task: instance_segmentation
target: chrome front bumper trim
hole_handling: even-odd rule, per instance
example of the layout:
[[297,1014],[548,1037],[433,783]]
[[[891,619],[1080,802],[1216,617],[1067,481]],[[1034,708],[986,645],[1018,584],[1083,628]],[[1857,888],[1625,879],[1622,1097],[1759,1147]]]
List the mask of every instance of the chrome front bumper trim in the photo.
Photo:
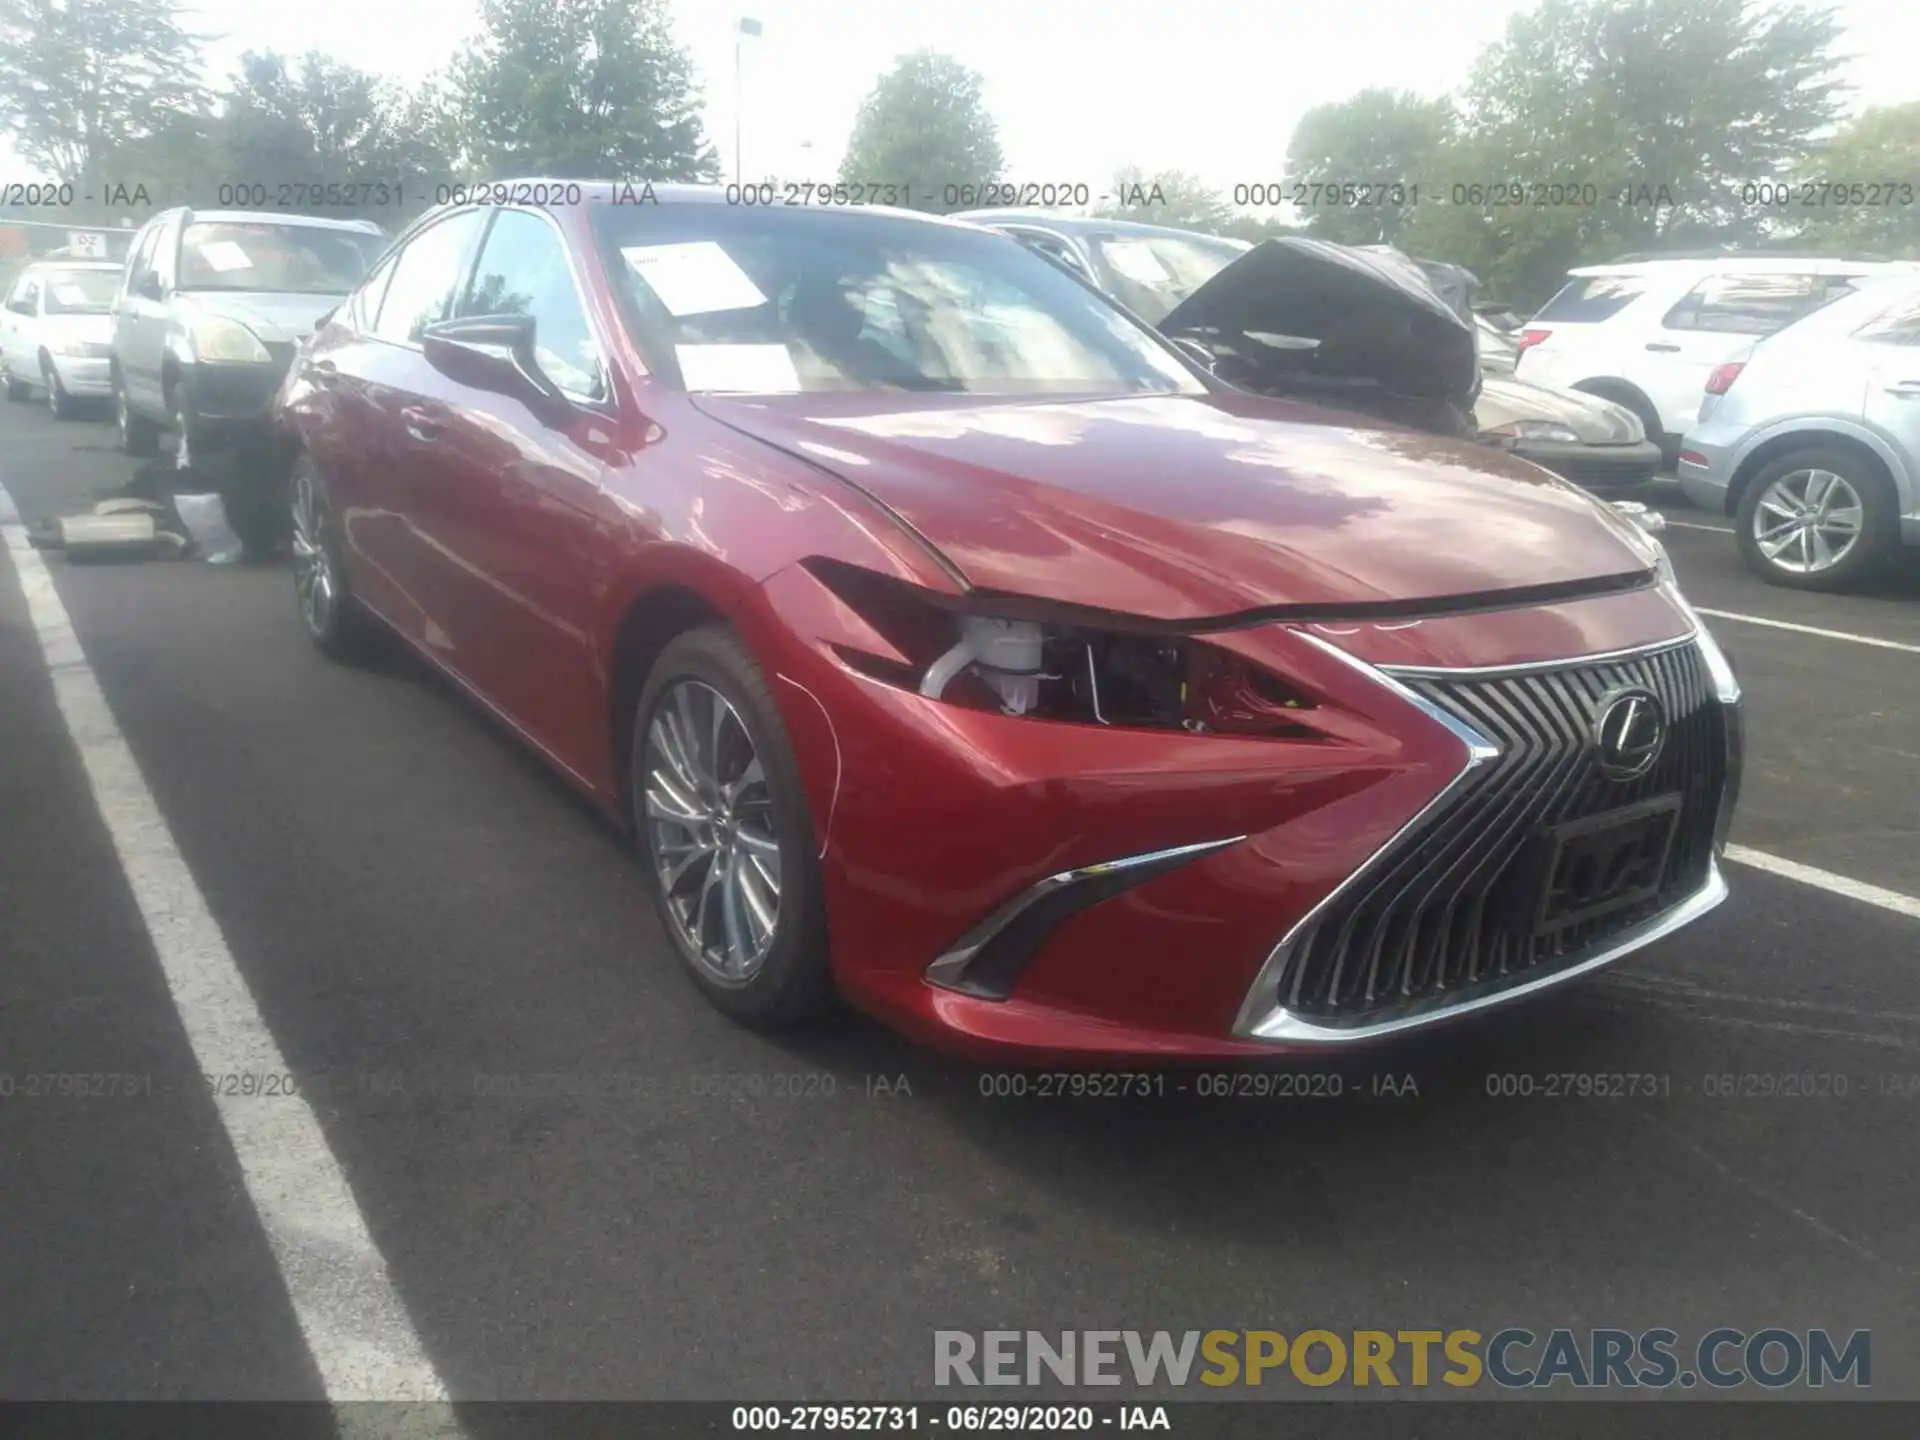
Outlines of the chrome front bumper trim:
[[1434,1001],[1430,1008],[1348,1027],[1326,1026],[1276,1007],[1244,1034],[1248,1038],[1284,1043],[1337,1045],[1385,1037],[1508,1003],[1587,975],[1669,935],[1707,914],[1728,897],[1729,889],[1716,860],[1710,863],[1707,883],[1687,899],[1623,933],[1601,951],[1569,967],[1454,1002]]
[[1043,902],[1063,896],[1073,903],[1053,923],[1116,892],[1246,839],[1240,836],[1158,850],[1064,871],[1041,879],[996,908],[942,952],[927,968],[924,978],[941,987],[991,999],[1006,999],[1006,985],[982,983],[968,972],[1009,929]]

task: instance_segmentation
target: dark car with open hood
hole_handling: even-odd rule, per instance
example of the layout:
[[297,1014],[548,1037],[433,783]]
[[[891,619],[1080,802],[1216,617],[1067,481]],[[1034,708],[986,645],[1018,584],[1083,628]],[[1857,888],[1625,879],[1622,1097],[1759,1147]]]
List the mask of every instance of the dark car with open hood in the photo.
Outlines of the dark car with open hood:
[[842,998],[912,1035],[973,1054],[1055,1059],[1249,1057],[1341,1046],[1499,1006],[1594,971],[1702,916],[1726,896],[1719,864],[1740,770],[1739,685],[1652,541],[1589,497],[1497,451],[1226,387],[1162,334],[1012,239],[977,226],[887,210],[730,206],[717,188],[654,187],[650,204],[585,184],[577,204],[448,207],[420,219],[302,350],[278,403],[302,450],[292,475],[296,599],[316,645],[345,657],[377,626],[396,632],[636,837],[637,874],[686,973],[722,1011],[752,1026],[790,1024]]

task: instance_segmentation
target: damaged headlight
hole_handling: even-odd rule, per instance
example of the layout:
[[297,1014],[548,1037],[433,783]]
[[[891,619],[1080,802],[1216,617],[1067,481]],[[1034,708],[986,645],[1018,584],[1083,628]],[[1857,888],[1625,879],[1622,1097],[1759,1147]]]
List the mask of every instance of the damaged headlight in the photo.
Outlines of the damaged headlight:
[[1571,427],[1557,422],[1530,420],[1519,420],[1490,427],[1482,432],[1484,436],[1513,441],[1527,440],[1578,444],[1580,437]]
[[1019,716],[1110,726],[1290,738],[1320,738],[1321,732],[1302,721],[1319,703],[1311,694],[1229,651],[1190,636],[1127,631],[1060,621],[1002,617],[951,608],[908,586],[844,566],[814,563],[807,567],[894,647],[893,657],[835,644],[840,659],[858,672],[949,704]]

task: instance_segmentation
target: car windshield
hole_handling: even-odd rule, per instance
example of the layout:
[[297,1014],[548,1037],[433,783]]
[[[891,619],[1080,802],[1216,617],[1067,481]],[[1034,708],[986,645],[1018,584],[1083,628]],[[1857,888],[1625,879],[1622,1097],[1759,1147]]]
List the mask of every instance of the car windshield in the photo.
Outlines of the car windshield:
[[1189,237],[1114,234],[1090,237],[1088,244],[1100,284],[1136,314],[1156,325],[1192,293],[1247,249],[1228,241],[1199,236]]
[[1160,342],[1061,270],[1004,235],[899,216],[805,209],[773,211],[691,202],[599,208],[592,217],[637,341],[657,368],[670,356],[689,390],[746,392],[890,390],[998,394],[1060,393],[1089,394],[1200,393],[1206,388]]
[[353,288],[386,245],[386,237],[366,232],[264,222],[199,222],[187,225],[180,246],[178,289],[194,291],[240,291],[343,295]]
[[52,270],[45,275],[46,292],[44,307],[46,314],[107,314],[119,285],[121,273],[117,270],[95,269]]

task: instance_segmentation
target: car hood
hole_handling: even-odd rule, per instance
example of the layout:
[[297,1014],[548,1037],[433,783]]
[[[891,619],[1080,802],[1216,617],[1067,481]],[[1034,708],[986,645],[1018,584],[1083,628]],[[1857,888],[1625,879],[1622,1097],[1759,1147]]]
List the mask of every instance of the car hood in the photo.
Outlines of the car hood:
[[176,291],[177,307],[183,320],[200,315],[218,316],[244,324],[264,342],[294,342],[311,335],[319,318],[340,304],[345,295],[271,292]]
[[1604,589],[1652,570],[1657,558],[1650,541],[1571,486],[1482,445],[1387,429],[1296,403],[1238,394],[1093,399],[991,400],[961,396],[904,402],[900,395],[805,394],[745,398],[698,395],[693,402],[710,417],[830,471],[882,502],[945,557],[971,586],[1169,621],[1196,620],[1282,606],[1351,611],[1544,587]]
[[1304,337],[1319,341],[1318,361],[1327,373],[1366,378],[1401,396],[1449,401],[1463,407],[1473,399],[1480,377],[1473,325],[1447,304],[1419,264],[1389,246],[1360,249],[1303,237],[1267,239],[1221,269],[1163,318],[1157,327],[1170,337],[1217,332]]
[[1585,393],[1539,385],[1509,377],[1487,376],[1473,411],[1482,430],[1521,420],[1553,422],[1569,426],[1584,444],[1626,444],[1646,438],[1639,420],[1624,408]]

